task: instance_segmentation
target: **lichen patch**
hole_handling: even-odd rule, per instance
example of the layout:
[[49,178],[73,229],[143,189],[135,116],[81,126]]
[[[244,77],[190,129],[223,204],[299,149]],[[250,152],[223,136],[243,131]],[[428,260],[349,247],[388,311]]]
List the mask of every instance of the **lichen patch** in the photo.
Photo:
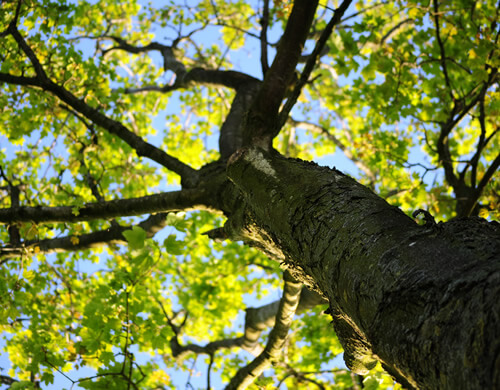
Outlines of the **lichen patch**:
[[253,165],[255,168],[265,174],[265,175],[273,177],[274,179],[278,179],[278,175],[271,165],[268,160],[266,160],[262,153],[255,149],[251,149],[244,157],[246,161]]

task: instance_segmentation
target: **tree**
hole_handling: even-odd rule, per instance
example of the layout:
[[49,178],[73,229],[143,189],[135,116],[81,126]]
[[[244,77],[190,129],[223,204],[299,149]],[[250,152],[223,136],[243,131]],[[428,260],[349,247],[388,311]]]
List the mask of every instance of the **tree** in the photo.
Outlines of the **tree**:
[[[0,381],[14,388],[37,388],[53,382],[56,372],[82,388],[134,389],[175,388],[171,369],[192,372],[197,355],[207,355],[207,388],[216,368],[227,388],[244,388],[256,380],[260,387],[383,388],[394,385],[376,361],[403,387],[427,389],[500,388],[500,244],[498,168],[500,164],[498,5],[489,1],[320,2],[307,0],[263,2],[175,2],[159,7],[134,1],[85,3],[20,0],[2,2],[0,37],[2,129],[1,174],[1,325],[12,368]],[[321,167],[309,160],[340,149],[351,162],[356,180],[334,168]],[[258,299],[282,280],[281,299],[246,311],[244,325],[230,327],[247,306],[249,293]],[[95,374],[78,380],[64,373],[76,367],[94,367]],[[257,56],[262,78],[241,54],[247,51]],[[348,370],[333,367],[332,359],[343,351]],[[240,355],[237,347],[254,355]]]

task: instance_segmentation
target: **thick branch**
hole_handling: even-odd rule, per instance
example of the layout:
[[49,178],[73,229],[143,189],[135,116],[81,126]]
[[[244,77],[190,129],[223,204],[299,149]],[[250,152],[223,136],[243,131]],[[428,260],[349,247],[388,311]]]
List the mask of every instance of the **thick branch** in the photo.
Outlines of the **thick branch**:
[[276,319],[276,323],[270,334],[267,345],[263,352],[248,365],[241,368],[231,380],[226,389],[230,390],[235,389],[245,389],[273,362],[277,361],[285,343],[289,329],[299,302],[299,298],[301,290],[301,283],[296,281],[287,271],[284,275],[285,282],[283,294]]
[[176,59],[173,51],[173,47],[164,45],[156,42],[153,42],[145,46],[135,46],[118,37],[113,36],[109,37],[120,45],[109,49],[104,52],[119,49],[136,54],[156,50],[162,54],[164,61],[164,71],[171,70],[176,74],[176,79],[173,85],[157,86],[147,86],[134,89],[125,89],[126,93],[134,93],[151,91],[162,92],[163,93],[182,88],[187,88],[193,83],[220,85],[235,89],[238,89],[243,84],[258,80],[248,75],[237,71],[210,70],[197,67],[187,71],[183,63]]
[[339,24],[343,15],[353,0],[344,0],[340,6],[340,7],[335,10],[334,14],[319,38],[312,53],[309,57],[299,80],[285,104],[279,115],[279,121],[275,132],[278,133],[281,128],[285,123],[292,108],[295,104],[300,94],[302,89],[308,81],[311,73],[315,66],[317,61],[324,49],[326,42],[330,36],[335,26]]
[[267,31],[269,23],[269,0],[264,0],[262,18],[260,22],[261,26],[260,42],[261,48],[261,66],[264,78],[269,68],[268,59],[268,53],[267,48],[268,44],[267,37]]
[[[279,310],[281,300],[277,300],[273,302],[257,308],[246,308],[245,329],[244,335],[236,338],[217,340],[202,346],[196,344],[180,345],[176,336],[170,341],[173,357],[177,358],[181,358],[187,353],[192,352],[199,354],[211,354],[215,352],[219,349],[228,348],[239,347],[254,355],[256,355],[262,352],[262,348],[259,343],[259,339],[262,332],[267,329],[275,326],[276,316]],[[316,292],[312,291],[303,286],[300,294],[299,303],[295,313],[305,312],[321,304],[327,304],[328,302]]]
[[277,124],[277,116],[279,108],[294,74],[295,68],[298,62],[312,22],[318,2],[317,0],[296,0],[283,35],[281,39],[275,59],[267,73],[261,89],[257,95],[248,115],[244,138],[244,145],[257,144],[269,151],[271,147],[272,139],[275,135]]
[[495,388],[500,378],[494,368],[500,345],[499,322],[500,264],[497,260],[500,246],[500,225],[479,218],[455,219],[447,223],[433,226],[419,226],[405,214],[350,178],[335,170],[265,152],[255,148],[243,148],[228,163],[228,176],[244,194],[245,203],[240,214],[234,213],[225,224],[226,235],[251,243],[258,241],[259,246],[285,263],[296,278],[315,287],[328,297],[336,333],[343,346],[346,365],[356,373],[365,374],[380,359],[392,375],[406,387],[452,389],[461,388],[465,382],[472,389]]
[[221,157],[224,160],[228,159],[232,154],[242,146],[243,142],[243,124],[245,116],[257,92],[261,81],[255,80],[244,84],[237,89],[236,95],[231,105],[230,111],[220,129],[219,144],[219,149]]
[[159,86],[148,86],[132,89],[126,89],[125,93],[135,93],[152,91],[157,92],[164,93],[183,88],[187,88],[193,85],[194,83],[199,84],[223,86],[228,88],[237,89],[246,83],[259,82],[259,80],[253,77],[241,72],[225,70],[211,70],[197,67],[183,74],[182,77],[177,77],[175,82],[171,85]]
[[143,139],[132,132],[119,122],[108,117],[78,98],[61,86],[49,80],[45,81],[37,77],[31,77],[15,76],[8,74],[0,73],[0,81],[12,84],[26,86],[32,86],[41,88],[52,93],[65,103],[87,118],[111,133],[119,137],[134,149],[138,156],[147,157],[168,169],[180,175],[183,180],[193,180],[196,175],[196,171],[176,158],[171,156],[153,145],[144,141]]
[[[0,248],[0,258],[10,258],[22,256],[28,254],[42,254],[83,250],[108,244],[126,244],[126,239],[122,236],[124,231],[132,229],[132,226],[123,226],[115,225],[105,230],[74,236],[69,236],[51,239],[36,241],[25,241],[18,245],[7,245]],[[146,231],[147,237],[151,237],[162,228],[166,225],[166,219],[167,213],[159,213],[151,216],[137,225]]]
[[144,214],[208,208],[207,203],[207,194],[205,190],[200,190],[190,189],[151,195],[137,198],[123,199],[97,203],[91,203],[82,207],[72,206],[49,207],[43,206],[0,209],[0,223],[29,222],[39,223],[62,222],[73,222],[129,216],[135,216]]

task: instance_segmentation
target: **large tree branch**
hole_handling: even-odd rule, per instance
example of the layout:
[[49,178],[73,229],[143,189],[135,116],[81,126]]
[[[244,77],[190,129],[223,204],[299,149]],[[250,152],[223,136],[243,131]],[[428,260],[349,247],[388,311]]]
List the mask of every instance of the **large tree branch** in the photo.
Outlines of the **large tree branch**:
[[181,78],[178,76],[172,85],[158,86],[148,86],[136,88],[128,88],[124,91],[127,93],[135,93],[152,91],[157,92],[164,93],[183,88],[188,88],[194,84],[214,85],[228,87],[236,90],[245,84],[255,82],[260,82],[258,79],[241,72],[229,70],[211,70],[198,67],[184,73]]
[[231,88],[236,90],[246,83],[259,81],[253,77],[238,71],[211,70],[198,67],[192,69],[188,71],[183,63],[176,58],[173,51],[174,47],[161,44],[157,42],[153,42],[145,46],[136,46],[131,44],[119,37],[113,36],[108,36],[119,44],[118,45],[104,51],[104,53],[119,49],[132,53],[137,54],[150,51],[158,51],[163,55],[164,71],[171,70],[176,74],[176,80],[172,85],[158,86],[148,86],[132,89],[125,89],[126,93],[134,93],[151,91],[162,92],[168,92],[174,90],[188,87],[194,83],[200,84],[219,85]]
[[291,323],[299,302],[299,298],[302,284],[298,282],[286,271],[284,274],[284,289],[278,312],[276,316],[276,323],[270,334],[266,347],[262,353],[246,366],[241,368],[231,380],[226,389],[230,390],[235,389],[245,389],[273,362],[278,360],[280,354],[284,346]]
[[8,74],[0,73],[0,81],[17,85],[38,87],[52,93],[69,106],[87,118],[111,133],[117,136],[133,148],[139,157],[147,157],[179,175],[182,180],[190,182],[198,180],[196,170],[160,149],[147,142],[129,130],[119,122],[108,117],[78,98],[61,86],[49,80],[45,81],[38,77],[31,77],[15,76]]
[[219,144],[219,149],[221,157],[224,161],[243,145],[243,125],[244,119],[255,96],[261,83],[257,80],[255,80],[244,84],[237,89],[236,95],[231,105],[230,111],[220,129]]
[[256,97],[248,114],[244,137],[244,145],[255,144],[260,146],[267,150],[271,149],[272,141],[277,131],[277,117],[279,108],[288,88],[291,82],[312,22],[318,2],[317,0],[296,0],[294,4],[286,27],[278,48],[276,56],[270,68],[266,74],[262,87]]
[[135,198],[114,200],[110,201],[88,204],[81,207],[75,206],[70,206],[48,207],[44,206],[30,207],[21,207],[0,209],[0,223],[32,222],[37,223],[66,222],[73,222],[115,218],[115,217],[134,216],[145,214],[211,208],[208,204],[209,198],[207,191],[200,189],[184,189],[184,190],[168,192]]
[[276,134],[277,134],[286,121],[291,110],[295,104],[303,88],[308,81],[311,73],[315,67],[316,63],[322,52],[328,39],[333,31],[334,27],[340,23],[342,17],[353,0],[344,0],[340,6],[335,10],[334,14],[319,38],[312,53],[309,57],[299,79],[292,92],[291,96],[288,97],[287,100],[279,114],[278,125],[277,124]]
[[[124,244],[127,242],[122,233],[127,230],[132,229],[132,226],[124,226],[114,225],[105,230],[90,233],[43,240],[31,240],[25,241],[16,245],[6,245],[0,248],[0,258],[6,259],[15,257],[19,257],[28,254],[45,254],[57,252],[62,252],[75,251],[98,247],[99,246],[113,244]],[[137,225],[146,231],[147,237],[151,237],[162,228],[166,225],[166,219],[167,213],[160,213],[152,215]]]
[[[281,300],[277,300],[261,307],[253,308],[247,308],[246,310],[244,335],[236,338],[217,340],[202,346],[195,344],[188,344],[183,346],[179,344],[177,337],[172,338],[170,342],[173,357],[180,358],[190,352],[198,354],[211,354],[215,352],[219,349],[228,348],[239,347],[254,355],[262,353],[262,348],[259,343],[259,339],[262,332],[267,329],[275,326],[277,313],[278,313]],[[310,290],[304,286],[301,290],[296,313],[304,312],[313,308],[321,304],[327,304],[328,302],[316,292]]]

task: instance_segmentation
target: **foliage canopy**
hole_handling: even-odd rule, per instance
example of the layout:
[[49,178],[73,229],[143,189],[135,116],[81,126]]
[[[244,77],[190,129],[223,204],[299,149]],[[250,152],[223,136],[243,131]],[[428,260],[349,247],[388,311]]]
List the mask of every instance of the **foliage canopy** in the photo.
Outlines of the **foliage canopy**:
[[[210,385],[218,387],[213,371],[226,383],[247,363],[265,342],[275,321],[258,323],[257,342],[244,341],[245,310],[280,298],[282,281],[280,266],[258,251],[235,242],[210,239],[226,218],[196,189],[218,161],[226,160],[237,147],[223,143],[245,117],[239,106],[248,109],[284,40],[283,32],[294,5],[292,1],[169,1],[159,6],[155,2],[3,0],[0,13],[0,223],[0,327],[11,368],[0,373],[0,381],[14,389],[43,388],[66,375],[66,388],[102,389],[155,389]],[[300,81],[289,81],[287,99],[295,104],[272,144],[284,156],[336,165],[407,213],[424,208],[438,220],[474,215],[492,219],[500,218],[500,167],[499,4],[492,0],[337,1],[320,2],[295,70],[308,78],[296,103],[290,96]],[[254,382],[261,388],[352,388],[383,389],[394,385],[379,367],[362,378],[345,370],[337,358],[343,351],[320,304],[301,313],[293,320],[286,344],[274,365]],[[311,54],[334,16],[339,17],[317,60]],[[94,369],[79,376],[72,369]],[[203,381],[193,379],[201,371]],[[252,310],[247,310],[247,328]]]

